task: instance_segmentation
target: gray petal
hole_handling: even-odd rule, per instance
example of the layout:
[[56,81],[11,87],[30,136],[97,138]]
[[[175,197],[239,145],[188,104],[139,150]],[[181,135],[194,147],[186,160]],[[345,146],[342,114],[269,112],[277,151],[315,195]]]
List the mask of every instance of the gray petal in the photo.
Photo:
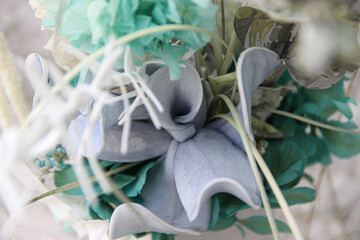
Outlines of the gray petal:
[[[110,237],[117,238],[128,234],[152,231],[157,232],[171,234],[190,234],[195,235],[206,230],[210,219],[210,202],[204,205],[200,212],[199,217],[194,221],[190,222],[183,207],[176,189],[174,177],[174,157],[179,144],[175,140],[170,145],[167,157],[160,160],[150,173],[142,192],[142,197],[144,200],[144,206],[136,204],[123,204],[118,207],[113,214],[110,224]],[[130,208],[135,208],[136,212]]]
[[201,129],[194,138],[180,144],[175,154],[174,169],[176,186],[182,203],[190,220],[196,219],[202,206],[210,201],[211,196],[220,192],[224,192],[232,194],[251,206],[257,208],[261,205],[261,201],[258,188],[247,158],[243,151],[242,151],[223,135],[215,131],[207,129]]
[[162,127],[168,131],[173,137],[175,139],[180,142],[184,141],[193,136],[200,127],[204,124],[206,117],[206,109],[202,85],[200,78],[196,70],[192,66],[188,65],[185,67],[181,67],[182,73],[182,79],[172,81],[169,77],[169,71],[168,67],[162,67],[150,76],[149,86],[163,106],[164,112],[161,113],[156,110]]
[[[249,129],[251,136],[253,136],[252,132],[251,123],[251,96],[258,86],[264,81],[266,77],[274,71],[281,63],[281,62],[277,54],[267,49],[263,48],[254,47],[246,50],[240,55],[237,65],[239,69],[241,77],[237,81],[241,81],[244,87],[245,99],[246,99],[247,121],[250,125],[244,125],[245,129]],[[240,136],[236,130],[226,121],[222,119],[219,119],[207,125],[207,129],[208,128],[218,131],[222,133],[233,141],[237,145],[243,149],[243,145]],[[242,112],[242,107],[240,102],[236,107],[238,113],[244,124],[245,124],[244,118]]]
[[[129,148],[127,154],[123,155],[120,151],[121,138],[122,134],[122,127],[116,124],[109,128],[102,127],[99,120],[93,127],[93,143],[92,143],[94,151],[98,158],[109,161],[130,162],[150,159],[165,154],[171,141],[171,137],[163,130],[156,130],[151,123],[133,121],[132,124],[129,139]],[[68,130],[69,136],[73,139],[73,143],[78,147],[86,125],[86,118],[81,115],[79,117],[72,121]]]
[[[103,127],[105,132],[107,131],[116,124],[117,124],[119,116],[124,110],[124,102],[122,101],[118,101],[116,102],[104,105],[101,111],[99,119],[102,127]],[[145,108],[144,105],[140,105],[142,106],[135,107],[137,108],[132,112],[131,117],[132,120],[140,120],[147,119],[149,118]],[[130,105],[135,99],[135,97],[129,99]],[[114,97],[118,95],[112,94],[114,95]]]

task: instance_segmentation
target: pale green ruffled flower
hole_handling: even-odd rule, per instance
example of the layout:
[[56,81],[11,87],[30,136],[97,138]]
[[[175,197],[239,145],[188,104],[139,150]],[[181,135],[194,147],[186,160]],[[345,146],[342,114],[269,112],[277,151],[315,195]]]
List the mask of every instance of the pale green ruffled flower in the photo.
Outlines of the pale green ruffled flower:
[[[69,39],[72,45],[86,52],[91,53],[108,43],[111,37],[120,37],[135,31],[165,24],[183,24],[196,26],[205,29],[209,31],[213,31],[216,23],[216,16],[217,7],[208,0],[129,0],[125,1],[115,0],[77,0],[75,1],[65,0],[62,22],[59,34]],[[210,40],[209,36],[191,31],[167,31],[146,36],[134,41],[129,44],[134,54],[140,58],[146,55],[153,55],[157,58],[164,60],[171,70],[170,74],[172,79],[180,78],[181,72],[178,61],[189,49],[196,50],[202,47]],[[58,0],[37,0],[41,5],[48,10],[42,21],[42,25],[46,28],[52,28],[56,27],[56,17],[58,6]],[[176,40],[181,40],[184,44],[180,46],[174,46],[170,45]]]

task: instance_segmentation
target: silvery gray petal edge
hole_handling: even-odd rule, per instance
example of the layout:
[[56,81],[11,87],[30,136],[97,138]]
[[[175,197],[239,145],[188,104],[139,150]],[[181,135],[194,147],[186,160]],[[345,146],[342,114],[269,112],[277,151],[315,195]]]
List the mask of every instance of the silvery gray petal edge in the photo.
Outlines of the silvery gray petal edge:
[[170,80],[168,67],[162,67],[151,75],[149,81],[149,87],[157,97],[160,102],[163,106],[164,110],[163,112],[156,111],[160,121],[161,126],[172,135],[175,140],[182,142],[193,136],[196,132],[204,123],[206,119],[206,111],[202,111],[203,107],[205,103],[203,90],[200,77],[196,70],[191,65],[181,66],[182,74],[182,78],[174,81]]
[[232,143],[229,139],[220,133],[209,129],[200,129],[196,136],[183,143],[180,143],[175,155],[174,166],[174,171],[176,186],[181,201],[191,222],[198,217],[201,208],[211,200],[211,196],[217,193],[224,192],[229,193],[237,197],[256,209],[261,205],[261,201],[259,191],[252,171],[248,159],[243,151]]

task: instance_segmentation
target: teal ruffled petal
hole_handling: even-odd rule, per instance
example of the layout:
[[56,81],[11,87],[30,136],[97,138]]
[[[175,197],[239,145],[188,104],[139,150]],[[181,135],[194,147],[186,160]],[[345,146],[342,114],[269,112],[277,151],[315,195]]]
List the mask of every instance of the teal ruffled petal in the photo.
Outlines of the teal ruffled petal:
[[110,20],[109,9],[109,5],[106,1],[102,0],[98,0],[90,3],[88,9],[87,14],[91,31],[92,39],[92,43],[94,44],[98,43],[101,39],[108,39],[110,31],[110,25],[109,27]]
[[[128,0],[124,1],[114,0],[76,0],[78,1],[64,0],[64,8],[62,26],[59,32],[61,35],[67,37],[72,45],[88,53],[92,53],[105,45],[109,40],[110,36],[118,38],[139,30],[167,24],[183,24],[195,26],[211,31],[215,29],[217,7],[208,0],[164,0],[160,1],[148,0]],[[197,50],[202,47],[210,40],[210,36],[192,31],[167,31],[165,32],[155,33],[141,38],[129,43],[133,53],[141,59],[145,55],[152,55],[156,58],[159,58],[166,62],[170,60],[170,65],[171,79],[176,79],[181,77],[178,62],[189,49]],[[39,3],[48,10],[47,14],[43,19],[42,23],[44,27],[51,28],[56,27],[56,19],[58,4],[55,4],[53,0],[38,0]],[[180,39],[183,43],[180,51],[170,43]],[[164,45],[175,50],[162,49]],[[170,52],[169,56],[164,57],[164,52]],[[122,60],[120,60],[120,68],[122,65]]]

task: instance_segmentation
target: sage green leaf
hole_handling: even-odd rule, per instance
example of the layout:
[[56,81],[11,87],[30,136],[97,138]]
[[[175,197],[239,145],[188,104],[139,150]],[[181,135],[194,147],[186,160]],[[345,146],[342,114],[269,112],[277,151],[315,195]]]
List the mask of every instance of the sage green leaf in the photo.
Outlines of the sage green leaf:
[[[301,149],[297,144],[291,141],[281,140],[271,140],[265,154],[264,153],[264,158],[278,185],[282,188],[289,188],[295,185],[300,179],[303,174],[305,166],[307,161],[306,152]],[[269,188],[269,187],[266,183],[266,187]]]
[[212,208],[210,220],[209,227],[214,227],[216,224],[218,220],[220,212],[220,201],[218,197],[218,196],[214,195],[212,199]]
[[234,216],[226,216],[222,214],[220,214],[218,218],[217,223],[213,226],[209,226],[208,231],[220,231],[228,228],[232,226],[237,220],[238,219]]
[[97,202],[91,205],[90,207],[102,220],[106,220],[110,219],[114,210],[114,208],[108,203],[104,201],[100,198],[99,198]]
[[307,165],[311,165],[315,163],[320,163],[324,165],[328,165],[332,162],[329,149],[328,150],[327,144],[322,140],[324,139],[317,139],[316,144],[316,153],[312,156],[308,158],[308,160]]
[[[288,204],[291,205],[302,204],[307,203],[312,201],[316,198],[316,194],[315,190],[307,187],[297,187],[299,188],[295,188],[282,190],[282,192]],[[268,194],[268,198],[271,204],[271,207],[280,207],[276,198],[273,194]]]
[[245,238],[246,235],[244,229],[240,226],[242,225],[237,224],[234,226],[236,226],[239,231],[240,231],[243,238]]
[[283,135],[288,136],[286,137],[292,136],[296,133],[295,132],[299,125],[298,124],[294,119],[278,115],[275,115],[273,119],[274,127],[276,127]]
[[[56,187],[60,187],[74,182],[77,182],[77,179],[75,174],[71,166],[69,164],[69,166],[65,168],[60,171],[55,171],[54,176],[54,183]],[[78,196],[83,195],[83,192],[82,192],[80,187],[75,187],[77,188],[70,189],[63,192],[64,193],[70,195]]]
[[357,105],[355,100],[351,98],[347,97],[344,98],[340,100],[333,100],[331,101],[335,106],[342,114],[349,119],[351,119],[353,116],[351,109],[349,105],[349,103],[351,103],[355,105]]
[[[128,185],[133,182],[136,178],[136,177],[123,174],[119,174],[121,173],[117,174],[113,177],[113,182],[114,180],[115,186],[119,189],[120,189]],[[99,195],[105,194],[98,183],[96,182],[94,182],[93,185],[95,192]]]
[[174,235],[168,234],[157,233],[153,232],[152,235],[152,240],[175,240]]
[[226,216],[232,216],[236,214],[238,212],[242,210],[244,210],[250,208],[248,205],[239,199],[232,197],[222,206],[222,210]]
[[[360,152],[360,135],[358,134],[345,133],[326,129],[321,129],[321,133],[323,134],[323,138],[330,152],[339,157],[344,158],[349,158],[354,156]],[[330,121],[329,124],[338,127],[348,129],[355,129],[358,127],[354,123],[350,121],[346,123],[343,123],[334,121]]]
[[338,101],[344,101],[345,96],[344,91],[343,85],[343,81],[339,81],[331,87],[326,89],[310,89],[302,88],[301,91],[305,98],[306,99],[304,104],[307,103],[311,105],[302,108],[300,104],[297,113],[301,114],[308,113],[319,117],[323,120],[325,120],[337,110],[337,108],[332,102],[333,100]]
[[305,128],[303,127],[299,127],[301,128],[298,128],[294,135],[288,138],[287,140],[290,141],[294,142],[297,146],[305,152],[308,158],[316,154],[317,149],[316,145],[317,146],[316,142],[317,140],[314,136],[305,133]]
[[95,220],[102,220],[100,216],[89,206],[88,205],[88,209],[90,217]]
[[235,16],[234,25],[235,31],[242,44],[247,48],[256,46],[263,47],[270,49],[276,53],[281,56],[284,50],[286,51],[288,41],[290,38],[292,33],[291,32],[294,26],[294,23],[288,22],[280,22],[273,19],[265,12],[262,10],[246,6],[239,8]]
[[143,187],[146,181],[148,171],[154,166],[155,162],[150,162],[142,167],[134,178],[134,181],[132,182],[127,186],[126,186],[124,190],[126,195],[129,197],[135,197],[140,194],[141,190]]
[[[262,235],[271,234],[271,230],[270,226],[266,217],[262,216],[253,216],[246,219],[242,219],[237,221],[254,232]],[[291,233],[291,231],[287,224],[281,221],[277,220],[275,220],[277,226],[280,233]]]
[[[73,166],[67,165],[69,166],[65,168],[60,171],[56,171],[54,174],[54,183],[56,187],[60,187],[74,182],[77,182],[78,180],[72,167]],[[113,177],[113,182],[114,180],[115,184],[119,189],[125,187],[136,179],[136,177],[131,176],[123,174],[118,174]],[[71,189],[62,192],[69,195],[78,196],[83,195],[83,193],[80,186],[75,188]],[[97,182],[93,182],[92,184],[94,189],[98,195],[100,195],[104,194],[104,193],[101,188]],[[89,167],[87,165],[87,170],[89,174],[89,177],[92,177],[91,171]]]
[[115,204],[113,205],[118,206],[123,203],[116,197],[115,196],[114,194],[110,194],[108,195],[104,194],[100,196],[102,199],[104,201],[110,204]]

